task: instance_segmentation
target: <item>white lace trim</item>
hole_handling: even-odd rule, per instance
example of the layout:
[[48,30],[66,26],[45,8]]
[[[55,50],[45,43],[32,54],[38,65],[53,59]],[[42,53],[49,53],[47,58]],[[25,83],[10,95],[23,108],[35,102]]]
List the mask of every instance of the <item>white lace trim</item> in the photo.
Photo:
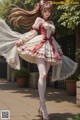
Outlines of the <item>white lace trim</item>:
[[55,79],[52,78],[51,82],[62,80],[64,80],[68,78],[75,73],[75,72],[77,68],[78,63],[75,63],[75,65],[73,71],[66,76],[65,76],[61,78],[55,78],[57,79],[53,78]]
[[40,51],[38,51],[33,54],[31,51],[31,50],[28,49],[26,50],[25,51],[20,48],[18,50],[19,54],[22,54],[22,56],[26,55],[27,57],[27,54],[31,56],[29,57],[33,56],[32,57],[42,58],[46,60],[44,61],[52,62],[56,62],[56,59],[54,55],[53,56],[53,51],[52,53],[50,52],[51,53],[46,55],[44,52],[43,50],[43,52],[39,50]]

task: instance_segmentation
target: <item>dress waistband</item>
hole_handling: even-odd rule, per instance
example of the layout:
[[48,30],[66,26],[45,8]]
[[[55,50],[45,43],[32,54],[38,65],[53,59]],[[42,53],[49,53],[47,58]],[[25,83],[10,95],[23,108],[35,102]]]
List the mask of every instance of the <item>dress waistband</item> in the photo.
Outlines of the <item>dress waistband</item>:
[[56,61],[58,61],[59,60],[57,52],[56,52],[54,44],[52,42],[52,37],[51,36],[48,38],[44,36],[43,40],[37,45],[33,48],[32,53],[34,53],[43,46],[46,41],[48,40],[52,48]]

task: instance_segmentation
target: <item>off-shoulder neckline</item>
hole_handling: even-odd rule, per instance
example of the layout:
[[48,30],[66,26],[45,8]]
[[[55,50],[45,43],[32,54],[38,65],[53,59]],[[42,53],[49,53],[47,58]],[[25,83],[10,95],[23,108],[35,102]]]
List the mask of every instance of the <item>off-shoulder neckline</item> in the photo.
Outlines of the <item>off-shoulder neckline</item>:
[[40,17],[37,17],[40,19],[44,22],[50,23],[51,24],[50,20],[46,20]]
[[45,21],[49,21],[48,20],[44,19],[45,18],[37,17],[40,19]]

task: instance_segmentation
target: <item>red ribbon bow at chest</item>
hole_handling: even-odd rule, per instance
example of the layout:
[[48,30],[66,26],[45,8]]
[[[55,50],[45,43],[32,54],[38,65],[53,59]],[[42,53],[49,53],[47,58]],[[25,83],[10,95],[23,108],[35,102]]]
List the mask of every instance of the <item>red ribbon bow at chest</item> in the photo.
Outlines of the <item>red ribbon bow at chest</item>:
[[55,49],[54,45],[52,41],[52,37],[50,36],[48,39],[46,36],[46,31],[42,23],[40,26],[40,32],[42,36],[43,34],[43,40],[37,45],[33,48],[32,53],[34,53],[44,45],[47,40],[48,40],[52,48],[56,61],[58,61],[59,60],[58,55]]

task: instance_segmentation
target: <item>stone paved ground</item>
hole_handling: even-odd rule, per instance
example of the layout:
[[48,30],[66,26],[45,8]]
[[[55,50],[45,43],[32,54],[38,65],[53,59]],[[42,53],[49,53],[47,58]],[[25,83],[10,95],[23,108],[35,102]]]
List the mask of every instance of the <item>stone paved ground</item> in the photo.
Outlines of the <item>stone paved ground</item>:
[[[18,88],[15,82],[14,83],[12,82],[7,82],[3,80],[1,81],[0,82],[0,110],[10,110],[10,120],[41,120],[39,116],[38,115],[37,111],[39,99],[38,98],[38,93],[37,89],[25,88]],[[50,118],[50,120],[75,120],[75,116],[79,113],[80,113],[80,107],[79,109],[76,105],[76,99],[73,95],[73,98],[72,96],[68,96],[66,93],[66,91],[54,89],[55,88],[47,88],[46,101],[46,103],[48,110]]]

